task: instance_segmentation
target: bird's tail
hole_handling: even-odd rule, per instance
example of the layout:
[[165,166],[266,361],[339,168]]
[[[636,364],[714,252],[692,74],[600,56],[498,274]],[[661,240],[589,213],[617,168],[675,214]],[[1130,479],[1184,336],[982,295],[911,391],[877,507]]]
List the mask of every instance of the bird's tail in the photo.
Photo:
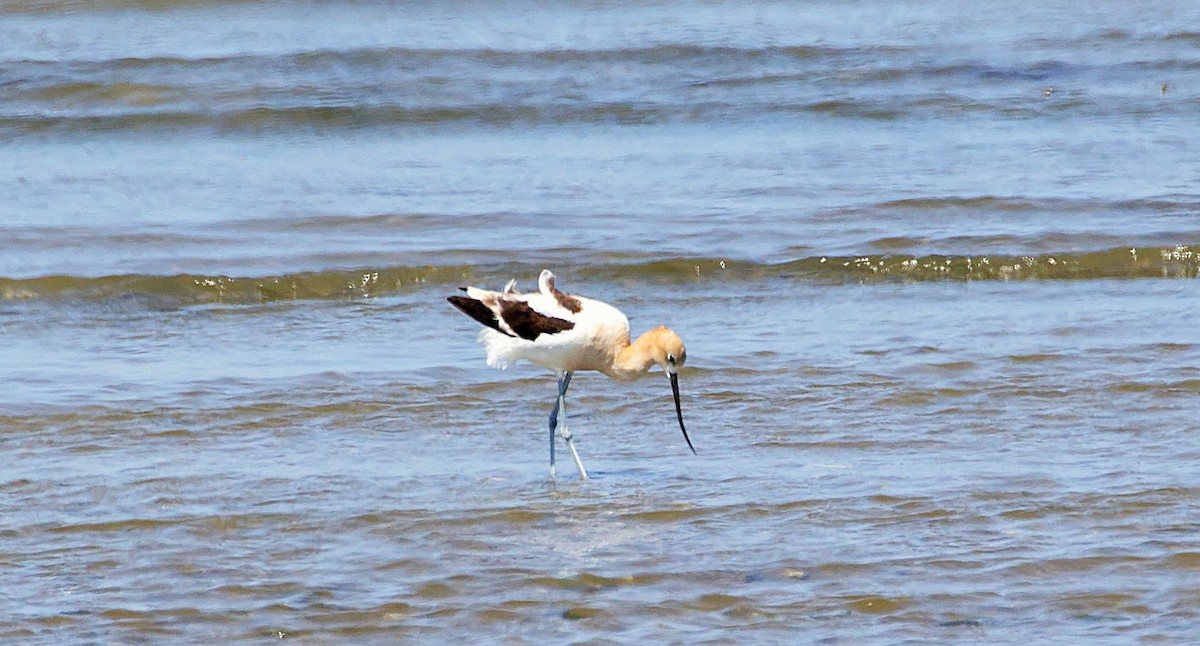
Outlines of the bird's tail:
[[496,369],[505,370],[519,358],[514,353],[515,349],[514,338],[491,329],[486,328],[481,330],[477,338],[485,347],[488,365]]

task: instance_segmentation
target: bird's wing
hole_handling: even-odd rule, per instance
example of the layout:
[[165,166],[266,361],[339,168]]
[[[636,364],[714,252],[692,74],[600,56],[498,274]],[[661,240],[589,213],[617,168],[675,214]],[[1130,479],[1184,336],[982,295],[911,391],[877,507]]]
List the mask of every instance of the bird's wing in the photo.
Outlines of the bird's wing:
[[451,296],[447,300],[464,313],[483,325],[509,336],[535,341],[542,335],[556,334],[574,329],[575,325],[571,311],[561,305],[554,296],[541,294],[522,294],[516,291],[511,281],[502,293],[471,287],[466,288],[468,296]]
[[[458,309],[476,321],[494,330],[512,336],[516,336],[509,330],[502,329],[496,309],[483,300],[466,296],[451,296],[446,299]],[[492,299],[493,304],[496,299]]]
[[548,299],[541,294],[512,297],[505,295],[498,299],[498,318],[502,327],[507,327],[513,335],[531,341],[536,341],[539,336],[556,334],[574,329],[575,323],[569,311],[559,305],[552,298]]
[[557,289],[556,284],[556,279],[553,273],[548,270],[543,270],[539,278],[539,292],[545,297],[554,299],[555,303],[563,309],[572,314],[578,314],[582,309],[582,304],[579,297],[567,294]]

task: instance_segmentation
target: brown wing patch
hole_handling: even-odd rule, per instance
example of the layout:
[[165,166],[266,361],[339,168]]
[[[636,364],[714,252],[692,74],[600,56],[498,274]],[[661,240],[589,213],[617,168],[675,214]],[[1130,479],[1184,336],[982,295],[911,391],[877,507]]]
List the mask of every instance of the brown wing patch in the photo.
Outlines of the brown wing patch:
[[579,313],[582,308],[582,304],[577,298],[554,289],[553,294],[559,305],[572,313]]
[[541,314],[522,301],[501,299],[500,304],[500,315],[508,326],[520,337],[532,341],[536,340],[541,334],[553,334],[573,329],[575,325],[573,322]]
[[509,334],[499,327],[499,323],[494,312],[482,302],[472,298],[460,296],[451,296],[446,299],[461,311],[478,322],[502,333]]

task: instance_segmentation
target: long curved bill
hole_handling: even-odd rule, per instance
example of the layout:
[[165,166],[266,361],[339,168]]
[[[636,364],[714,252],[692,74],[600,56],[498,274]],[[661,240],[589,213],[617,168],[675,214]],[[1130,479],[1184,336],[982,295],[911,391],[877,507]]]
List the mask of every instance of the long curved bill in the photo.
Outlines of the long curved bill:
[[686,441],[693,454],[697,454],[689,438],[683,421],[678,383],[678,374],[670,371],[669,376],[672,389],[677,416],[681,430]]

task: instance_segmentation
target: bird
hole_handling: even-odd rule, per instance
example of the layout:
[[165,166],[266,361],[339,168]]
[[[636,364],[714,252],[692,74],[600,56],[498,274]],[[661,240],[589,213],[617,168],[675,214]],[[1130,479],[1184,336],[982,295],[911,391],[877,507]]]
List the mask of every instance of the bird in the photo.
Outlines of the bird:
[[547,269],[540,272],[537,293],[520,293],[514,278],[499,292],[469,286],[459,288],[467,294],[451,296],[446,299],[465,314],[484,326],[477,338],[485,346],[487,365],[501,369],[522,360],[553,371],[558,381],[557,395],[549,417],[550,475],[554,480],[556,434],[564,440],[573,457],[582,481],[588,478],[567,424],[566,395],[573,374],[578,371],[593,370],[620,381],[632,381],[658,365],[669,379],[679,425],[689,449],[696,454],[684,424],[677,374],[687,361],[686,349],[678,334],[663,325],[652,329],[631,342],[629,321],[620,310],[604,302],[559,291],[553,272]]

